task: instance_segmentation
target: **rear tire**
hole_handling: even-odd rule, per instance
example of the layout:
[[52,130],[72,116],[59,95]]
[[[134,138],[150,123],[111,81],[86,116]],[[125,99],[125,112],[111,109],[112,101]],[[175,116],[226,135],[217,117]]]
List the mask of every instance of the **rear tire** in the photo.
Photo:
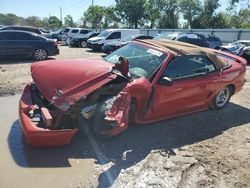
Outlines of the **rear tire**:
[[36,49],[33,54],[34,59],[38,60],[39,61],[47,59],[48,54],[47,54],[46,50],[42,49]]
[[211,103],[211,108],[215,110],[220,110],[226,107],[232,95],[232,87],[228,86],[225,87],[219,91],[219,92],[215,97],[212,104]]

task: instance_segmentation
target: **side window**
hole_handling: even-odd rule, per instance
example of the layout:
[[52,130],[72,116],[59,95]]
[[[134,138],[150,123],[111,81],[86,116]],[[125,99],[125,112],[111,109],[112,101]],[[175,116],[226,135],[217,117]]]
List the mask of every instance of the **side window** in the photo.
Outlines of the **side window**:
[[120,39],[121,37],[121,32],[115,32],[111,33],[107,39]]
[[1,33],[0,36],[0,40],[4,41],[7,40],[12,40],[12,33]]
[[86,34],[90,31],[86,30],[82,30],[81,29],[80,34]]
[[162,77],[168,77],[172,79],[179,79],[191,77],[200,75],[204,75],[210,72],[211,72],[215,71],[215,67],[211,61],[206,57],[205,56],[191,55],[188,55],[184,56],[178,57],[171,62],[169,63],[171,64],[167,65],[166,69],[164,72]]
[[73,33],[78,33],[79,30],[78,29],[74,29],[70,32]]
[[13,40],[39,40],[37,38],[33,36],[26,33],[13,33]]

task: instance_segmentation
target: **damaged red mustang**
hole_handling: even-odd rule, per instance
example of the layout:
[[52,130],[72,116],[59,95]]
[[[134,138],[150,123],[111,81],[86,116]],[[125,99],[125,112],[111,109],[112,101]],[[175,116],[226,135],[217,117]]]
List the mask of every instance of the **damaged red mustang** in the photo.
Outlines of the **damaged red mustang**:
[[165,40],[144,40],[140,41],[134,41],[102,59],[64,60],[53,60],[38,62],[31,65],[31,73],[33,81],[25,86],[19,105],[19,113],[22,131],[28,144],[41,147],[56,146],[69,144],[72,138],[78,130],[77,122],[84,118],[93,122],[85,126],[92,126],[94,132],[98,137],[107,138],[115,136],[127,129],[130,124],[136,123],[140,125],[158,121],[211,108],[217,110],[223,109],[229,101],[231,96],[241,90],[245,82],[246,61],[234,55],[185,43]]

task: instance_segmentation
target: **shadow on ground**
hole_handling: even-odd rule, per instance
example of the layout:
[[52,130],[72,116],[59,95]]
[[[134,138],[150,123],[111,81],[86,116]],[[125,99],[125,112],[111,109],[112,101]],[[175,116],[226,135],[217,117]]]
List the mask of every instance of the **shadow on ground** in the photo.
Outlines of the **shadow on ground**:
[[[55,148],[50,148],[42,149],[29,147],[24,142],[23,143],[18,120],[14,122],[8,138],[9,147],[14,160],[20,166],[29,168],[36,167],[70,167],[69,158],[78,158],[85,159],[94,158],[98,164],[106,164],[112,161],[114,165],[100,175],[98,179],[99,183],[99,187],[109,187],[118,176],[121,170],[128,168],[146,158],[149,153],[153,150],[159,150],[170,155],[175,155],[173,149],[192,144],[208,139],[213,138],[227,130],[233,127],[241,126],[250,122],[250,109],[238,105],[233,103],[230,103],[227,108],[221,111],[212,111],[210,110],[157,123],[152,124],[149,126],[133,127],[131,128],[115,139],[108,142],[105,142],[94,139],[80,131],[75,138],[70,146]],[[127,154],[126,160],[123,159],[123,153],[129,151]]]

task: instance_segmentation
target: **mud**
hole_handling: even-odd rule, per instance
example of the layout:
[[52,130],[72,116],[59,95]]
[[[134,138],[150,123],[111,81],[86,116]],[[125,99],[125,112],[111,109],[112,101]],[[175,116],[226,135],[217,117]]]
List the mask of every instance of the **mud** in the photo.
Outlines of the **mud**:
[[[0,119],[1,129],[0,134],[1,152],[0,169],[0,186],[5,188],[14,187],[59,187],[133,187],[189,187],[216,187],[239,188],[250,187],[250,79],[250,70],[248,66],[247,75],[248,81],[243,91],[233,96],[228,106],[223,111],[215,111],[209,110],[152,124],[148,126],[132,127],[115,139],[105,142],[96,139],[91,135],[86,135],[83,130],[78,133],[70,146],[45,149],[32,148],[23,141],[17,113],[19,95],[10,96],[11,92],[4,90],[8,96],[0,97]],[[11,66],[19,66],[19,71],[29,72],[27,63],[12,63],[8,65],[1,64],[2,67]],[[10,77],[9,83],[18,86],[24,81],[19,82],[17,77]],[[2,76],[0,85],[4,87],[5,77]],[[80,121],[80,125],[86,128],[86,122]],[[30,79],[29,74],[24,77]]]

